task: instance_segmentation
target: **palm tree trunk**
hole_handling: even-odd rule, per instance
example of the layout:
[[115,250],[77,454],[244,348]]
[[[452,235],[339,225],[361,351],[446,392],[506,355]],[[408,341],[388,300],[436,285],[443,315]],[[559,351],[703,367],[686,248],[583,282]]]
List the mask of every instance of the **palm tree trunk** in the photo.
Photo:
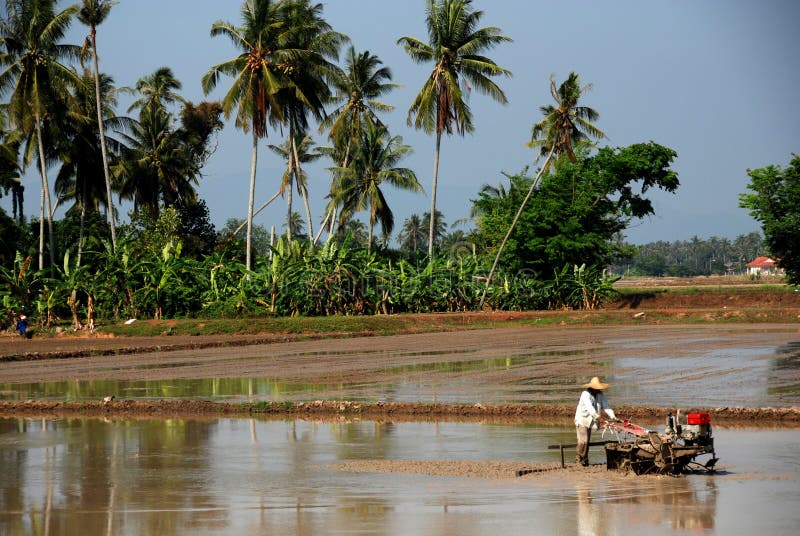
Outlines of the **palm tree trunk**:
[[[339,206],[335,205],[333,209],[331,218],[329,224],[329,232],[328,230],[329,237],[334,234],[338,231],[338,226]],[[347,144],[344,158],[341,165],[342,168],[346,168],[349,163],[349,157],[351,148],[352,136],[348,140]]]
[[543,165],[532,183],[526,196],[522,202],[498,250],[489,274],[487,278],[485,287],[483,291],[479,305],[479,309],[483,309],[487,292],[495,271],[499,262],[500,257],[506,244],[516,225],[526,205],[537,185],[544,171],[548,166],[553,155],[553,150],[552,148]]
[[371,253],[371,249],[373,234],[373,229],[375,218],[374,214],[374,210],[371,210],[368,229],[368,257]]
[[13,187],[12,194],[12,201],[14,214],[14,218],[20,226],[23,224],[23,191],[20,183]]
[[39,233],[39,249],[38,253],[39,267],[40,271],[44,269],[43,261],[44,243],[44,224],[45,220],[44,215],[45,200],[44,191],[44,185],[42,185],[40,199],[40,210]]
[[[37,113],[36,118],[36,125],[37,139],[42,179],[42,185],[47,212],[48,220],[49,245],[50,251],[50,262],[51,266],[55,266],[55,254],[53,230],[53,216],[49,188],[49,184],[46,172],[46,166],[42,133],[41,128],[41,121]],[[43,256],[42,250],[43,248],[43,240],[40,234],[40,269]]]
[[335,234],[338,229],[337,228],[337,223],[339,215],[339,208],[340,207],[336,206],[333,213],[330,223],[330,233],[328,234]]
[[316,245],[321,235],[325,230],[328,226],[328,222],[332,215],[332,212],[328,211],[325,216],[321,223],[320,229],[317,233],[313,238],[312,245]]
[[251,256],[252,234],[252,229],[254,202],[257,160],[258,146],[258,138],[253,128],[252,140],[253,144],[252,148],[251,171],[249,194],[247,222],[246,243],[246,270],[251,271]]
[[[280,195],[280,190],[271,198],[266,202],[261,205],[254,213],[254,217],[258,215],[263,210],[267,207]],[[235,236],[245,228],[247,224],[246,219],[232,234]]]
[[94,58],[94,76],[97,119],[101,145],[101,150],[103,161],[103,168],[106,186],[107,200],[107,209],[112,241],[112,246],[116,248],[116,236],[114,210],[109,169],[108,165],[107,150],[102,117],[100,92],[99,71],[99,63],[96,44],[96,29],[92,26],[90,35]]
[[81,263],[83,241],[84,235],[85,221],[86,207],[85,203],[86,199],[86,195],[85,190],[82,195],[81,208],[81,212],[79,230],[79,237],[77,253],[76,265],[76,269],[80,267]]
[[307,219],[308,235],[309,239],[313,244],[313,225],[307,191],[304,187],[300,192],[303,201]]
[[[291,183],[288,188],[287,199],[287,239],[290,243],[292,239],[292,216],[293,194],[293,186]],[[290,175],[290,180],[294,181],[293,172]]]
[[307,220],[307,228],[309,240],[313,243],[313,225],[307,191],[306,185],[301,185],[299,179],[301,175],[301,168],[296,143],[296,137],[294,136],[294,132],[291,132],[291,145],[294,161],[294,174],[298,189],[304,203]]
[[441,130],[437,129],[433,176],[432,184],[430,220],[429,230],[428,253],[429,260],[433,258],[433,246],[434,238],[435,220],[436,200],[438,180],[438,173],[440,152]]
[[[81,263],[84,230],[86,207],[85,203],[86,194],[85,189],[82,194],[81,207],[81,213],[79,231],[79,237],[75,270],[79,270]],[[73,327],[76,331],[82,328],[79,319],[77,309],[77,287],[72,288],[68,302],[73,319]]]
[[270,243],[269,241],[270,248],[269,257],[270,261],[272,261],[273,255],[273,249],[275,246],[275,227],[276,226],[272,225],[270,231]]

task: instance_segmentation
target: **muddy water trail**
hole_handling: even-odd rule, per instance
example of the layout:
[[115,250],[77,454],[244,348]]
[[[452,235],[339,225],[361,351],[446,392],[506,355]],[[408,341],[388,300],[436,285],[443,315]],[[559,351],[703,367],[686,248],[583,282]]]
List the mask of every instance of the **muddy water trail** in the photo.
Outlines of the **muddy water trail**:
[[[800,430],[717,429],[715,434],[721,472],[715,475],[692,475],[687,477],[621,476],[598,465],[587,470],[559,469],[515,477],[516,467],[558,465],[558,453],[546,449],[548,444],[571,440],[574,432],[567,427],[556,427],[461,423],[402,423],[227,420],[191,421],[36,420],[0,419],[0,534],[39,534],[296,534],[467,535],[490,534],[700,534],[794,534],[800,520],[800,464],[796,455],[800,442]],[[602,451],[592,452],[592,462],[602,463]]]

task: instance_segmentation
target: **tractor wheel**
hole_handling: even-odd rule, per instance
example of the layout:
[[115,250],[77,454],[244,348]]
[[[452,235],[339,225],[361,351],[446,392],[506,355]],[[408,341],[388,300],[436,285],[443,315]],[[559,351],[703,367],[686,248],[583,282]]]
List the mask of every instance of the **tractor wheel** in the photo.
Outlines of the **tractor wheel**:
[[630,473],[632,469],[631,462],[629,459],[624,459],[619,462],[618,467],[618,471],[623,474],[626,475]]

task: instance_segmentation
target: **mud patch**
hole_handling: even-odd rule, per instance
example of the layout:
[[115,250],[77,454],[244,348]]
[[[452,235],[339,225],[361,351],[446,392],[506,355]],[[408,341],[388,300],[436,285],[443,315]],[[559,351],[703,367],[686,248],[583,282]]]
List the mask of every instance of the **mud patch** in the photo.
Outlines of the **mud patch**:
[[546,484],[550,482],[563,484],[564,481],[576,483],[601,479],[612,481],[676,478],[680,477],[660,475],[640,475],[608,470],[604,464],[595,464],[585,467],[573,463],[562,468],[559,462],[492,461],[470,460],[393,460],[373,459],[371,460],[358,460],[325,466],[319,468],[356,473],[386,473],[409,474],[439,477],[534,480]]
[[[321,467],[323,469],[331,469],[341,471],[359,473],[398,473],[445,477],[500,479],[511,478],[522,478],[554,471],[567,472],[568,468],[562,469],[559,463],[532,463],[516,461],[436,460],[392,460],[375,459],[353,461]],[[605,470],[604,466],[599,465],[582,468],[586,471],[596,472],[600,469]]]

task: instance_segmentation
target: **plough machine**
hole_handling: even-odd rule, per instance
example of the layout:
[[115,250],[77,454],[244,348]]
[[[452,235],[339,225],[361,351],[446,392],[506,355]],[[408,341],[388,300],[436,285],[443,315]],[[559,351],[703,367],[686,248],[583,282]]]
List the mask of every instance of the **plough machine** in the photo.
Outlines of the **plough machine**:
[[[604,438],[608,432],[614,439],[604,443],[607,461],[607,468],[624,471],[632,471],[636,474],[683,474],[699,471],[713,473],[717,460],[715,453],[709,413],[690,413],[682,415],[679,410],[676,415],[668,414],[664,433],[649,430],[625,420],[608,420],[601,423]],[[710,455],[710,459],[702,463],[696,459],[704,455]]]

